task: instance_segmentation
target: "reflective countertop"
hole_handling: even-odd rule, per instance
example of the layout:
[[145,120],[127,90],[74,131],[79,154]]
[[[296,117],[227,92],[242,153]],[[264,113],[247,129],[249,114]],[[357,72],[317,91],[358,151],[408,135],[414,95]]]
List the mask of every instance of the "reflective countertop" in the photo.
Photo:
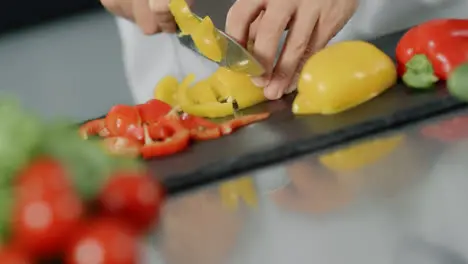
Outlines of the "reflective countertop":
[[353,264],[384,264],[388,263],[429,264],[435,263],[454,264],[468,263],[468,209],[463,206],[468,199],[468,110],[453,113],[399,130],[378,135],[319,153],[303,157],[290,162],[269,167],[219,183],[171,197],[163,210],[161,221],[156,233],[151,236],[152,242],[144,263],[191,264],[255,264],[259,263],[282,264],[292,263]]

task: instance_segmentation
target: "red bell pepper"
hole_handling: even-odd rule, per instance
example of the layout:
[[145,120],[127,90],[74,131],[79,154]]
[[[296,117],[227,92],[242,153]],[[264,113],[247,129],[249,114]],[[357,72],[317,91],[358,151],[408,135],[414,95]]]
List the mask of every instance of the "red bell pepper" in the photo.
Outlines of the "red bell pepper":
[[203,118],[194,116],[185,113],[181,115],[181,121],[183,126],[190,131],[190,135],[192,139],[197,140],[207,140],[216,139],[221,137],[221,133],[219,125]]
[[184,150],[188,147],[190,140],[190,134],[188,130],[182,125],[178,116],[174,114],[170,114],[160,119],[158,123],[154,123],[158,126],[164,127],[165,130],[170,131],[170,136],[163,138],[159,140],[155,140],[151,138],[147,124],[144,125],[145,139],[145,145],[141,149],[141,154],[143,158],[147,159],[151,158],[171,155],[180,152]]
[[221,127],[221,132],[223,135],[227,135],[231,134],[236,130],[240,128],[256,122],[258,122],[268,118],[270,115],[270,113],[259,113],[261,114],[257,114],[242,116],[238,117],[234,119],[221,124],[220,129]]
[[134,138],[141,141],[143,136],[140,129],[137,129],[141,127],[141,119],[138,111],[136,107],[127,105],[114,105],[108,113],[105,119],[105,127],[110,131],[110,136],[123,137],[129,137]]
[[125,137],[108,137],[103,140],[103,143],[106,150],[111,154],[120,156],[133,157],[137,157],[139,156],[142,145],[141,143],[133,139]]
[[97,135],[101,137],[105,137],[109,136],[110,133],[108,129],[106,128],[104,119],[96,119],[87,122],[81,126],[80,125],[79,131],[79,135],[85,140],[89,138],[89,136],[93,136]]
[[157,122],[160,118],[165,116],[166,115],[172,110],[172,106],[162,101],[156,99],[152,99],[145,103],[136,106],[140,115],[143,124],[144,123],[149,124]]
[[396,57],[398,65],[398,71],[404,82],[410,87],[423,89],[430,87],[439,80],[447,80],[449,74],[458,66],[464,62],[468,61],[468,19],[436,19],[416,26],[408,31],[401,39],[396,48]]

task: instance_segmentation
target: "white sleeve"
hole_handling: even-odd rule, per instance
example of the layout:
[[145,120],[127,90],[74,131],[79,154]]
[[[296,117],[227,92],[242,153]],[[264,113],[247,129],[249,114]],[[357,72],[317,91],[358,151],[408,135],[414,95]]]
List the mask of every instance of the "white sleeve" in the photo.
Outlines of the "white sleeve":
[[342,34],[349,38],[373,38],[401,30],[430,19],[439,18],[468,18],[468,0],[357,0],[360,2],[358,10],[344,30]]

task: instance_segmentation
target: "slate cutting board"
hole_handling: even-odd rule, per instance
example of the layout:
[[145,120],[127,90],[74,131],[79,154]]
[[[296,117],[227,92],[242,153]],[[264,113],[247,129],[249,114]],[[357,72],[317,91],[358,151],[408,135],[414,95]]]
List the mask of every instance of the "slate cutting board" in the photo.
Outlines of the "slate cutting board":
[[[377,132],[400,126],[466,106],[448,95],[443,84],[436,90],[429,92],[417,92],[411,91],[401,83],[394,87],[375,99],[342,114],[327,116],[313,115],[296,117],[290,111],[293,95],[280,101],[270,102],[262,104],[247,110],[246,112],[270,111],[273,116],[268,120],[243,129],[230,136],[216,140],[195,144],[186,152],[166,158],[148,161],[149,166],[154,175],[162,180],[172,193],[216,180],[240,174],[258,168],[283,161]],[[380,48],[393,57],[396,44],[403,33],[397,33],[372,41]]]

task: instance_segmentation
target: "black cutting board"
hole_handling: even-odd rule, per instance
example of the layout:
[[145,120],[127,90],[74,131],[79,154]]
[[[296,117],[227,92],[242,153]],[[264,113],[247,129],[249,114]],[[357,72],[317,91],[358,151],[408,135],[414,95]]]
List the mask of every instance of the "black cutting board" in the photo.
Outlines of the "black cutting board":
[[[295,117],[290,111],[293,95],[279,101],[265,103],[247,110],[246,113],[253,112],[268,111],[272,113],[272,117],[268,120],[242,129],[230,136],[211,141],[195,144],[185,152],[166,158],[148,161],[149,166],[154,175],[162,180],[172,193],[216,180],[244,173],[248,171],[336,145],[346,141],[413,122],[466,106],[449,96],[441,83],[437,89],[430,92],[415,92],[408,89],[402,83],[397,85],[375,99],[341,114],[327,116],[315,115]],[[380,48],[393,57],[396,44],[403,33],[398,33],[372,41]]]

